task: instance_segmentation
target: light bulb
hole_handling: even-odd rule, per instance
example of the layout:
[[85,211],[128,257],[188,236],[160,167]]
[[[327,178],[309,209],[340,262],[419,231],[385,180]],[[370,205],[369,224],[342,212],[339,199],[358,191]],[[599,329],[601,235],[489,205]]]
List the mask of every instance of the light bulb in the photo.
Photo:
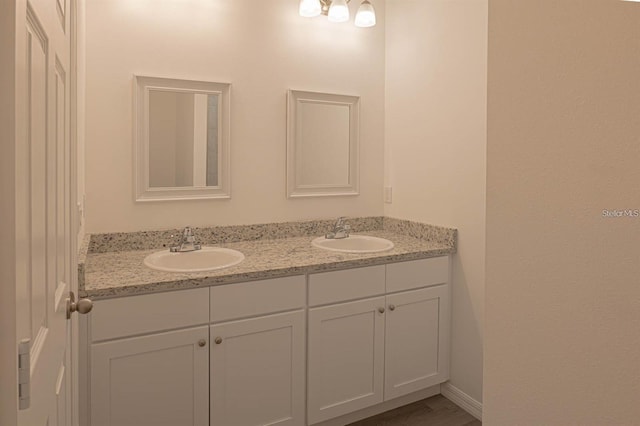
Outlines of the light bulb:
[[355,25],[359,27],[370,27],[375,26],[376,22],[376,18],[375,11],[369,0],[364,0],[360,6],[357,12],[355,19]]
[[315,17],[321,15],[321,5],[320,0],[300,0],[299,9],[299,15],[305,17]]
[[349,20],[349,10],[347,5],[346,0],[334,0],[331,4],[328,13],[328,20],[337,23],[344,22]]

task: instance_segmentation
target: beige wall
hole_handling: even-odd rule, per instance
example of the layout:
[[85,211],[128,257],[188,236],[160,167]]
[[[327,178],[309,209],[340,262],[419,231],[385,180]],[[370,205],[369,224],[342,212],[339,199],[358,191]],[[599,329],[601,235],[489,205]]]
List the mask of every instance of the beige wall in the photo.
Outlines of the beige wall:
[[[184,226],[241,224],[325,217],[379,215],[383,214],[382,195],[384,138],[384,2],[375,2],[380,24],[370,29],[359,29],[351,23],[331,24],[324,18],[308,19],[298,16],[297,1],[275,0],[266,5],[254,0],[215,1],[143,0],[102,0],[87,2],[87,100],[86,105],[87,133],[86,159],[87,231],[92,232],[128,231]],[[133,194],[132,133],[132,79],[134,74],[232,83],[231,122],[232,200],[150,203],[135,203]],[[286,200],[285,191],[286,92],[292,89],[361,95],[361,195],[355,197]],[[351,11],[355,13],[359,2],[350,2]]]
[[459,229],[459,251],[454,257],[451,377],[451,383],[476,401],[482,401],[482,344],[484,281],[484,243],[486,111],[487,0],[386,0],[386,169],[385,184],[393,188],[393,203],[385,206],[385,215],[455,227]]
[[603,209],[640,209],[640,3],[597,0],[536,1],[490,0],[487,216],[487,258],[484,417],[489,425],[591,425],[638,424],[640,416],[640,217],[603,218]]

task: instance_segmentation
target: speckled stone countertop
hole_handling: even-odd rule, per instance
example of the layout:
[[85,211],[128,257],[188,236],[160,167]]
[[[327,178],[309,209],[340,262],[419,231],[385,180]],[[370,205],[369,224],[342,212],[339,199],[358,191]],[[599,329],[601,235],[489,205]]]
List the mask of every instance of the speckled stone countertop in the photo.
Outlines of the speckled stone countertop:
[[396,246],[392,249],[382,253],[352,254],[324,250],[311,245],[311,239],[324,234],[334,221],[311,221],[258,225],[193,229],[197,240],[204,245],[213,245],[239,250],[245,255],[245,260],[237,265],[220,270],[200,273],[172,273],[153,270],[144,266],[143,261],[146,256],[173,244],[170,235],[175,234],[177,230],[91,235],[86,237],[79,256],[79,283],[81,296],[97,299],[199,287],[341,269],[425,258],[450,254],[456,252],[457,230],[390,218],[375,217],[371,218],[351,218],[347,221],[352,227],[352,234],[362,233],[391,240]]

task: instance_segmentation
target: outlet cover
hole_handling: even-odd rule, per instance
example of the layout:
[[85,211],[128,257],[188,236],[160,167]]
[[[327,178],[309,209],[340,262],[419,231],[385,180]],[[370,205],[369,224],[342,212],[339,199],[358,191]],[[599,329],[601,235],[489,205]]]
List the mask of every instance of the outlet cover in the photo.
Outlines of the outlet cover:
[[392,187],[384,187],[384,202],[390,204],[392,203]]

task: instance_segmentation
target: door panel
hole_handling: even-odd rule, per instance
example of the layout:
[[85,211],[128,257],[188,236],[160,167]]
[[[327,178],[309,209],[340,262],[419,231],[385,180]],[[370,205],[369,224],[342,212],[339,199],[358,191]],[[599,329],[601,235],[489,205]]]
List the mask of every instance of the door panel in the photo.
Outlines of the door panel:
[[69,420],[68,401],[67,393],[68,385],[68,376],[66,373],[66,369],[63,364],[60,369],[56,385],[56,425],[61,426],[70,424]]
[[73,165],[70,134],[70,38],[67,32],[70,8],[69,0],[33,0],[20,3],[17,31],[21,33],[16,42],[16,126],[22,129],[23,139],[16,141],[16,291],[18,339],[30,341],[30,368],[29,407],[18,411],[19,426],[55,425],[66,426],[71,425],[71,324],[66,318],[66,301],[74,283],[75,255],[72,248],[74,235],[71,216],[73,199],[71,165]]
[[36,366],[40,347],[45,337],[47,329],[46,223],[47,213],[46,197],[47,181],[46,173],[47,167],[47,117],[48,113],[47,92],[47,41],[44,29],[40,27],[33,16],[29,13],[27,25],[28,68],[27,72],[29,112],[29,147],[27,167],[28,173],[28,198],[26,202],[27,217],[30,218],[27,230],[30,245],[28,253],[28,299],[30,303],[30,337],[34,343],[32,347],[32,365]]

